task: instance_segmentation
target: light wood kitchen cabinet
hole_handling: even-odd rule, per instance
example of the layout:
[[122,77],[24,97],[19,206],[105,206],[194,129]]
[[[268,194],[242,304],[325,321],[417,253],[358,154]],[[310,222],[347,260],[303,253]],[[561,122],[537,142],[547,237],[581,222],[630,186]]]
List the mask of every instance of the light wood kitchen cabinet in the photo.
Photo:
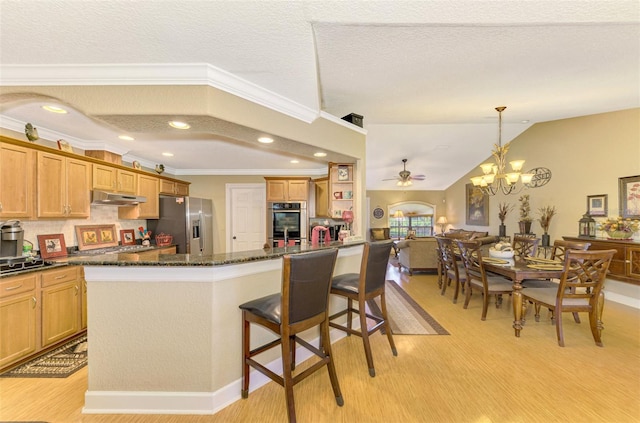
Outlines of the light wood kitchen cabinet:
[[93,189],[100,189],[102,190],[135,195],[137,190],[136,181],[137,183],[136,173],[132,171],[129,171],[117,168],[104,164],[93,164]]
[[81,303],[81,330],[87,329],[88,323],[87,325],[88,320],[87,307],[87,283],[84,276],[84,268],[79,268],[79,274],[82,292]]
[[159,178],[151,175],[147,175],[139,174],[137,184],[137,195],[146,197],[147,201],[136,206],[118,208],[118,214],[120,219],[155,219],[159,218]]
[[37,155],[37,187],[37,217],[48,218],[89,218],[90,211],[91,164],[82,160],[74,159],[55,154],[39,151]]
[[189,184],[171,180],[165,179],[160,179],[160,194],[164,195],[181,196],[189,196]]
[[329,204],[329,184],[328,177],[325,177],[314,180],[315,184],[315,207],[316,217],[330,217]]
[[33,218],[34,211],[35,195],[35,169],[34,162],[35,152],[28,148],[4,143],[0,143],[0,219],[11,218]]
[[71,266],[62,269],[43,272],[41,278],[41,304],[42,322],[41,345],[45,347],[78,333],[80,329],[81,315],[81,281],[78,273],[79,267]]
[[37,321],[36,292],[36,273],[25,276],[9,277],[0,281],[0,368],[35,353],[37,347],[36,328]]
[[308,201],[309,187],[310,178],[289,178],[265,177],[266,183],[266,201],[271,202],[305,201]]

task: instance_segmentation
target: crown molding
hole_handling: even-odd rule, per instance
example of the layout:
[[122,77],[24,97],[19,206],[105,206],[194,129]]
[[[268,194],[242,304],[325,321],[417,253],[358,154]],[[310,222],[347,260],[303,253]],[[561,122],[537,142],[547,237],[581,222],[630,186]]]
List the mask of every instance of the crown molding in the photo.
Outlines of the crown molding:
[[94,64],[18,65],[0,65],[0,85],[9,86],[65,86],[98,85],[207,85],[310,124],[319,117],[320,112],[303,105],[207,63],[176,64]]

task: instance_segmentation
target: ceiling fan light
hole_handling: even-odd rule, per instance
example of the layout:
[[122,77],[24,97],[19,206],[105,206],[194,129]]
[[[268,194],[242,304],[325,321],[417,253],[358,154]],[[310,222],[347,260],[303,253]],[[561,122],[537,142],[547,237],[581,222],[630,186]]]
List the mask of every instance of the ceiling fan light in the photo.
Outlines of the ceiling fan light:
[[403,182],[402,181],[398,181],[396,185],[398,186],[402,186],[403,184]]

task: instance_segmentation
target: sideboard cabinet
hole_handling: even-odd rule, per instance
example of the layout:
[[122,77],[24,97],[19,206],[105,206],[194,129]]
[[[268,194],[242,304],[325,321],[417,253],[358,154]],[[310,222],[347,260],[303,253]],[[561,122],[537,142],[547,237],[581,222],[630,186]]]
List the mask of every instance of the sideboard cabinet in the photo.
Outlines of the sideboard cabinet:
[[630,283],[640,285],[640,242],[619,240],[612,240],[601,238],[588,238],[563,236],[563,240],[572,241],[588,242],[591,243],[589,250],[602,250],[615,249],[616,252],[609,267],[609,274],[606,276],[611,279]]

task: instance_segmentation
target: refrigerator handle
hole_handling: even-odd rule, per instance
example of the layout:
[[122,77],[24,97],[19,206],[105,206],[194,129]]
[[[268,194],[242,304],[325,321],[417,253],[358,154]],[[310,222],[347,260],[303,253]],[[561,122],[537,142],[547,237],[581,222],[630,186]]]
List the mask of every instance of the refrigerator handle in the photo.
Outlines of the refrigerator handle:
[[[204,242],[203,237],[205,237],[207,232],[207,228],[203,227],[201,232],[202,232],[199,237],[199,242],[200,252],[202,253],[204,250]],[[199,223],[203,225],[204,226],[205,221],[201,210],[199,213],[199,219],[200,217]]]

